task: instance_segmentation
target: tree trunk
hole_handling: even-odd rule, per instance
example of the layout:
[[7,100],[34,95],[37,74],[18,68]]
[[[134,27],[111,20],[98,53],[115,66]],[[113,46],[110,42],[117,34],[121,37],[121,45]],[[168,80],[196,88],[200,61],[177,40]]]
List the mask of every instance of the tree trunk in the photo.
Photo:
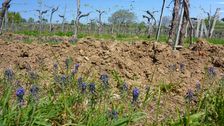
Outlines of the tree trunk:
[[[4,20],[5,14],[6,12],[9,7],[9,2],[10,4],[11,0],[4,0],[4,2],[2,4],[2,9],[0,13],[0,28],[3,28],[2,27],[3,23],[3,18]],[[3,29],[0,29],[0,34],[2,34],[2,30]]]
[[178,16],[180,8],[180,0],[175,0],[174,3],[174,7],[172,17],[171,27],[169,32],[168,43],[171,45],[175,44],[174,43],[175,38],[176,34],[176,32],[178,25],[179,16]]
[[80,9],[80,0],[76,0],[77,2],[77,13],[75,22],[74,33],[73,38],[76,39],[77,39],[78,31],[79,23]]

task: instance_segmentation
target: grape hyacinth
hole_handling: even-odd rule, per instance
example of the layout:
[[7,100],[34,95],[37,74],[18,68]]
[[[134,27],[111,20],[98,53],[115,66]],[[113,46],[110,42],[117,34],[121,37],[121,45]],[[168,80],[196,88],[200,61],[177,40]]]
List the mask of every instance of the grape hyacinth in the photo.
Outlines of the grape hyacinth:
[[86,92],[87,84],[86,83],[82,83],[81,88],[81,92],[84,93]]
[[122,86],[122,91],[128,91],[128,86],[126,82],[124,82]]
[[216,72],[215,67],[209,67],[208,70],[208,75],[210,76],[214,76],[212,77],[216,76]]
[[38,95],[39,89],[36,85],[32,85],[31,90],[30,88],[30,92],[35,102],[36,101],[38,100]]
[[90,83],[89,88],[89,90],[92,94],[95,93],[95,84],[94,83]]
[[182,62],[180,65],[180,71],[183,72],[184,72],[185,66]]
[[139,89],[135,87],[132,92],[133,98],[132,102],[137,102],[139,95]]
[[74,76],[78,71],[80,65],[79,64],[75,64],[74,66],[74,70],[73,68],[71,74]]
[[54,70],[58,70],[58,64],[55,63],[53,66]]
[[23,87],[19,87],[16,91],[16,94],[18,101],[19,104],[22,105],[24,101],[23,97],[25,93],[25,91]]
[[11,68],[7,68],[4,73],[4,76],[7,81],[12,81],[14,76],[14,73],[12,69]]
[[103,84],[106,89],[109,85],[109,81],[108,83],[109,79],[109,78],[107,74],[102,74],[100,77],[100,79],[103,83]]
[[111,118],[114,119],[118,119],[118,112],[114,110],[112,110],[111,114]]
[[61,75],[61,85],[62,83],[64,87],[65,83],[66,85],[67,79],[66,75]]
[[185,97],[188,103],[189,103],[193,100],[194,94],[192,90],[190,89],[189,88],[186,94],[186,97]]
[[197,80],[196,85],[195,89],[196,87],[196,92],[199,92],[201,90],[201,86],[200,81],[198,81]]

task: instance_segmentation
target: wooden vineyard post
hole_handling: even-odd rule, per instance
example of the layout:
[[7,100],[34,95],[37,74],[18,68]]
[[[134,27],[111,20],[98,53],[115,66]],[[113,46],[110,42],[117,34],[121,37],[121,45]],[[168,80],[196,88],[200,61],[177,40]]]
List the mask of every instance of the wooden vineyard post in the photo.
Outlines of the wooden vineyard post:
[[184,5],[182,1],[181,13],[178,27],[176,39],[174,44],[173,48],[175,51],[178,46],[178,43],[180,35],[180,32],[183,20],[184,12]]
[[197,26],[195,36],[197,39],[199,36],[199,32],[201,21],[201,19],[198,19],[197,22]]
[[159,24],[156,37],[157,42],[159,39],[161,29],[162,19],[164,11],[164,7],[165,7],[166,0],[163,0],[163,3],[161,12]]

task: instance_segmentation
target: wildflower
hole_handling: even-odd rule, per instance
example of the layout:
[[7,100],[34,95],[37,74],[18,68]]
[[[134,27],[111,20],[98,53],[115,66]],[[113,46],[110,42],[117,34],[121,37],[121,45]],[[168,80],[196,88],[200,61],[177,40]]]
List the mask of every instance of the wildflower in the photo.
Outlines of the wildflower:
[[64,84],[65,84],[67,79],[66,75],[62,75],[61,78],[61,83]]
[[128,86],[126,82],[124,82],[122,88],[123,91],[127,91],[128,90]]
[[100,77],[100,78],[103,83],[104,87],[108,87],[109,83],[108,80],[109,82],[109,78],[107,74],[102,74]]
[[75,68],[77,71],[80,65],[79,64],[75,64],[74,68]]
[[189,88],[185,97],[188,102],[191,102],[193,99],[194,94],[192,90],[190,89]]
[[211,76],[216,76],[216,72],[215,67],[209,67],[208,70],[208,75]]
[[16,91],[16,95],[18,99],[19,104],[22,104],[24,101],[23,97],[25,93],[25,91],[23,87],[19,87]]
[[86,83],[82,83],[81,88],[81,92],[84,93],[85,92],[87,87]]
[[200,81],[197,81],[196,84],[196,92],[199,92],[201,90],[201,86]]
[[74,76],[78,71],[80,65],[79,64],[75,64],[74,69],[73,68],[71,74]]
[[94,83],[90,83],[89,88],[90,92],[93,93],[95,92],[95,84]]
[[4,73],[4,76],[6,80],[11,81],[13,80],[14,74],[13,70],[9,68],[7,68]]
[[39,90],[39,88],[37,86],[33,85],[32,86],[30,90],[31,95],[32,95],[35,100],[35,101],[38,99],[38,95],[37,97]]
[[71,74],[73,77],[77,72],[77,70],[76,69],[72,69]]
[[112,119],[118,119],[118,112],[114,110],[112,110],[111,115]]
[[181,63],[180,66],[180,71],[183,72],[185,68],[185,65]]
[[58,64],[55,63],[53,66],[54,70],[58,70]]
[[132,95],[133,93],[133,100],[131,101],[136,102],[138,100],[139,94],[139,89],[135,87],[133,90]]

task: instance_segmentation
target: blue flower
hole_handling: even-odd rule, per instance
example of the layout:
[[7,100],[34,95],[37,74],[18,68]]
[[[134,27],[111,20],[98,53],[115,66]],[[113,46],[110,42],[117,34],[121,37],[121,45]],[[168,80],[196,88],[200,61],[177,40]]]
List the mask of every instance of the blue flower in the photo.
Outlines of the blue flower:
[[122,91],[128,91],[128,86],[126,82],[124,82],[122,86]]
[[185,68],[185,65],[181,63],[180,66],[180,71],[183,72]]
[[211,76],[216,76],[216,72],[215,67],[209,67],[208,70],[208,75]]
[[189,103],[190,102],[193,100],[194,94],[192,90],[190,89],[188,89],[188,90],[185,97]]
[[112,119],[118,119],[118,112],[114,110],[113,109],[111,113]]
[[138,100],[139,94],[139,89],[135,87],[132,92],[133,98],[133,100],[131,101],[136,102]]
[[89,88],[89,90],[91,93],[95,93],[95,84],[94,83],[90,83]]
[[67,82],[67,78],[66,75],[62,75],[61,78],[61,84],[65,84]]
[[11,81],[13,80],[14,74],[13,70],[9,68],[7,68],[4,73],[4,76],[6,80]]
[[25,93],[25,91],[23,87],[19,87],[16,91],[16,95],[18,99],[18,101],[20,104],[24,101],[23,97]]
[[85,93],[87,87],[86,83],[82,83],[81,88],[81,92],[84,93]]
[[75,68],[77,71],[80,65],[79,64],[75,64],[74,68]]
[[74,69],[73,68],[71,74],[74,76],[78,71],[80,65],[79,64],[75,64]]
[[38,99],[38,95],[39,89],[37,86],[33,85],[32,86],[30,89],[30,92],[34,99],[37,100]]
[[196,85],[195,89],[196,87],[196,92],[199,92],[201,90],[201,86],[200,81],[198,81],[197,80]]
[[54,70],[58,70],[58,64],[55,63],[53,66]]
[[74,76],[77,72],[77,70],[76,69],[72,69],[71,75]]
[[109,78],[107,74],[102,74],[100,77],[101,81],[102,81],[105,88],[107,88],[109,85]]

